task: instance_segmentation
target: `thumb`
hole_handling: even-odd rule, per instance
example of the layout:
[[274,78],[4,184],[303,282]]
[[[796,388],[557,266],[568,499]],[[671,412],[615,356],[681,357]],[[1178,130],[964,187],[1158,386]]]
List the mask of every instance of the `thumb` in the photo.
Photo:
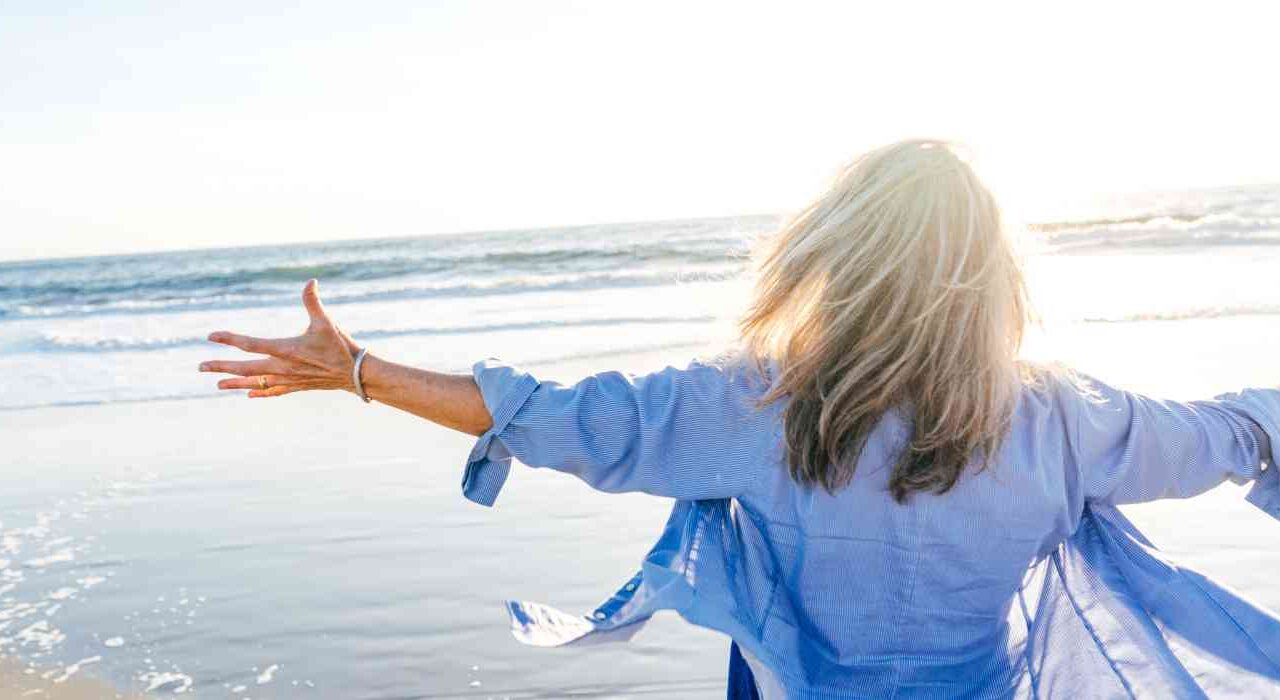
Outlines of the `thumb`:
[[328,322],[328,316],[319,297],[318,290],[318,281],[314,279],[310,279],[305,286],[302,295],[303,304],[312,322]]

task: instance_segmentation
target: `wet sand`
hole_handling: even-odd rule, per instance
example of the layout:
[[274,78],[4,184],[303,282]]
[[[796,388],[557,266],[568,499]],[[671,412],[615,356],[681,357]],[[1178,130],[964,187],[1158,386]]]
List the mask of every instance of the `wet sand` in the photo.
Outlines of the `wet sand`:
[[[460,496],[461,468],[473,440],[345,394],[328,393],[266,401],[228,398],[46,408],[8,413],[0,427],[0,440],[20,447],[5,480],[22,488],[0,489],[1,528],[22,540],[9,568],[23,573],[4,608],[32,605],[0,638],[41,619],[65,636],[42,648],[40,639],[13,649],[45,672],[61,673],[69,662],[99,654],[103,659],[73,677],[94,676],[118,691],[148,692],[156,697],[274,698],[333,697],[651,697],[698,698],[722,696],[728,642],[711,632],[687,627],[672,615],[658,620],[631,645],[570,649],[529,649],[511,638],[502,601],[506,598],[541,600],[570,611],[589,611],[633,574],[671,510],[667,499],[595,493],[577,480],[553,472],[516,469],[496,508],[477,507]],[[656,370],[668,358],[638,355],[597,358],[593,364],[534,367],[542,377],[561,378],[608,367]]]
[[0,700],[9,700],[13,698],[34,698],[38,700],[143,700],[147,697],[140,694],[123,692],[97,680],[84,676],[74,676],[62,681],[56,680],[57,675],[42,679],[43,674],[14,659],[0,658]]

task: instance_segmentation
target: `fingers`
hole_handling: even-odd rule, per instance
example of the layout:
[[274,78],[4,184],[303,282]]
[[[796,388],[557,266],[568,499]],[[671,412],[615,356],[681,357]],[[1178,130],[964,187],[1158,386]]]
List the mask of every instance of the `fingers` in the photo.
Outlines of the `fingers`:
[[222,331],[209,334],[208,341],[231,346],[252,353],[270,355],[278,357],[288,357],[295,343],[294,339],[264,339]]
[[267,398],[281,396],[299,391],[305,390],[305,387],[291,386],[272,386],[265,390],[252,390],[246,395],[250,398]]
[[329,319],[318,294],[318,281],[314,279],[310,279],[306,284],[302,293],[302,298],[303,304],[310,318],[313,323],[328,323]]
[[198,371],[231,374],[245,376],[265,374],[284,374],[288,368],[286,364],[275,358],[268,358],[259,360],[241,361],[219,360],[201,362]]
[[293,386],[298,385],[299,379],[283,375],[262,375],[239,377],[223,379],[216,384],[218,388],[224,390],[240,389],[261,390],[274,387]]

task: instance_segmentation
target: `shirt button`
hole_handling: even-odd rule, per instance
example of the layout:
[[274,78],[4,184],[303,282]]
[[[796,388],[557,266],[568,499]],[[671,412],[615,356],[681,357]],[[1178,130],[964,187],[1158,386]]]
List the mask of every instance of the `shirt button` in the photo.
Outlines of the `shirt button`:
[[625,590],[630,591],[634,591],[637,587],[635,583],[629,583],[625,585]]
[[598,610],[594,612],[593,617],[598,620],[602,620],[605,619],[606,615],[603,611]]

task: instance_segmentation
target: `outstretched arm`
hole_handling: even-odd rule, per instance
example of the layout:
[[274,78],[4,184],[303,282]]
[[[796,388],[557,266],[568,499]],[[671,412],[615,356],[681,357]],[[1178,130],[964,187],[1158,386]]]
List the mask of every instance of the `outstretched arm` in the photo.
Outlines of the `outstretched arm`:
[[[514,457],[530,467],[543,467],[571,473],[601,491],[636,491],[679,498],[720,498],[738,495],[776,461],[776,415],[758,408],[753,400],[760,388],[751,375],[697,362],[686,369],[669,368],[642,377],[613,371],[597,374],[570,385],[546,382],[501,363],[478,362],[471,376],[450,375],[402,366],[366,355],[360,379],[369,397],[442,425],[480,437],[467,461],[463,482],[464,493],[477,502],[491,504],[501,489]],[[305,390],[332,389],[355,391],[353,372],[358,345],[327,316],[311,280],[304,289],[303,301],[311,320],[306,331],[297,337],[269,340],[220,331],[210,335],[210,340],[267,357],[245,361],[214,360],[201,363],[201,370],[239,375],[219,382],[220,389],[248,389],[250,397],[274,397]]]
[[469,375],[441,373],[402,365],[369,355],[362,366],[362,381],[367,397],[426,419],[443,426],[476,436],[481,435],[491,427],[492,419],[474,379]]
[[1259,478],[1264,462],[1271,462],[1271,441],[1268,433],[1276,428],[1278,391],[1267,389],[1252,389],[1240,394],[1225,394],[1214,400],[1183,402],[1160,400],[1117,389],[1094,379],[1086,380],[1094,393],[1089,397],[1068,387],[1066,401],[1071,430],[1071,446],[1075,464],[1081,475],[1087,499],[1119,504],[1195,496],[1229,479],[1238,482]]
[[[239,375],[218,382],[218,388],[225,390],[248,389],[250,398],[269,398],[307,390],[343,390],[355,393],[353,369],[359,346],[331,320],[319,299],[317,282],[311,279],[304,288],[302,301],[311,321],[303,334],[290,338],[264,339],[223,331],[211,333],[208,340],[267,357],[251,360],[211,360],[200,363],[200,371]],[[361,368],[361,380],[366,393],[370,398],[452,429],[478,436],[490,428],[492,420],[474,379],[468,375],[455,375],[407,367],[368,354]]]

